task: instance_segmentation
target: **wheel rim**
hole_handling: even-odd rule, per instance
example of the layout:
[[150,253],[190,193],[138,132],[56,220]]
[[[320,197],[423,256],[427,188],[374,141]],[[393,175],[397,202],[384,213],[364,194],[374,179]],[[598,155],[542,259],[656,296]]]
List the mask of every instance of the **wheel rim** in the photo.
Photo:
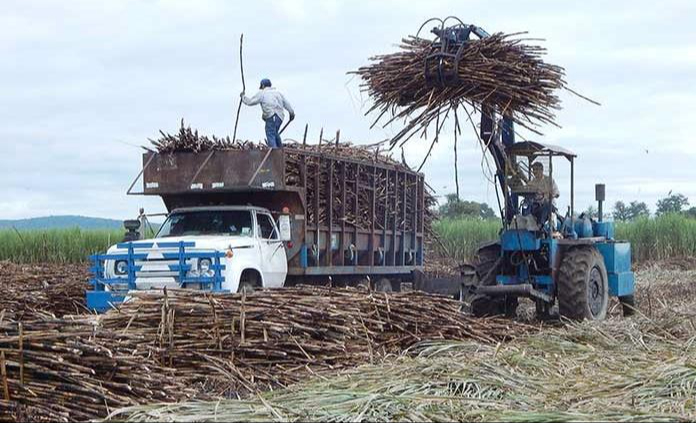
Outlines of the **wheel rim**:
[[605,296],[603,280],[600,270],[596,267],[591,269],[588,290],[588,302],[592,315],[595,317],[601,313]]

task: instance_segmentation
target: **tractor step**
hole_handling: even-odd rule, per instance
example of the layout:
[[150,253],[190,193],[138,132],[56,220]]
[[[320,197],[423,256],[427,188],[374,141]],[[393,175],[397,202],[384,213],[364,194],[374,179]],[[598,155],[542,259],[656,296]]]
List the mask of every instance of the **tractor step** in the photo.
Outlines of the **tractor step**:
[[553,298],[549,295],[536,289],[530,284],[521,284],[517,285],[503,285],[481,286],[475,288],[475,292],[478,294],[482,294],[490,296],[503,296],[510,295],[534,298],[542,300],[546,302],[552,302]]

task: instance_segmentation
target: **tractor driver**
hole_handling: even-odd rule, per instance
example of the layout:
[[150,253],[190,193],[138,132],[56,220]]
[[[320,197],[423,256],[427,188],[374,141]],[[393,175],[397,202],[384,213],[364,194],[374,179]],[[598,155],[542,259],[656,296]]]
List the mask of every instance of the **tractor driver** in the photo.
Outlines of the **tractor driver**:
[[540,162],[534,162],[532,165],[532,179],[528,181],[527,186],[536,190],[537,195],[535,200],[552,200],[559,197],[559,190],[554,180],[549,176],[544,175],[544,165]]
[[559,190],[554,180],[549,176],[544,175],[544,165],[540,162],[536,162],[532,164],[532,179],[527,182],[528,187],[536,191],[536,195],[531,210],[532,214],[537,218],[539,223],[543,225],[544,222],[548,221],[550,215],[553,211],[554,200],[559,197]]

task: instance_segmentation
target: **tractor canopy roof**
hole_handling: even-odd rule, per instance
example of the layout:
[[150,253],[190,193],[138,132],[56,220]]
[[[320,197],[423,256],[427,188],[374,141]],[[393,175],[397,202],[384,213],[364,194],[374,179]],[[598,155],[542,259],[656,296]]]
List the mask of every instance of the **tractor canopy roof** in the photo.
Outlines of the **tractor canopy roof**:
[[558,146],[540,143],[532,141],[526,141],[522,142],[516,143],[506,148],[506,153],[509,155],[524,156],[532,156],[547,155],[562,156],[569,160],[576,157],[576,154],[564,148]]

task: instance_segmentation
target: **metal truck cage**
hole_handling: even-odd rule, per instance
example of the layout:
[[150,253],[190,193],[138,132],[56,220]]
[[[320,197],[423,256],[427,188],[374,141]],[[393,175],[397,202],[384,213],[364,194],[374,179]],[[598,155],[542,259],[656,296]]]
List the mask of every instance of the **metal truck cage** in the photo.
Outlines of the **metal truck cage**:
[[[423,175],[398,164],[385,163],[376,158],[369,160],[339,156],[310,149],[287,147],[283,149],[256,149],[164,153],[148,152],[143,155],[143,169],[129,189],[128,194],[156,195],[162,198],[168,210],[183,207],[214,205],[252,205],[266,208],[275,214],[290,214],[293,240],[286,244],[289,277],[304,276],[331,276],[384,275],[408,280],[414,270],[422,269],[424,258],[425,183]],[[144,191],[135,193],[132,189],[142,175]]]

